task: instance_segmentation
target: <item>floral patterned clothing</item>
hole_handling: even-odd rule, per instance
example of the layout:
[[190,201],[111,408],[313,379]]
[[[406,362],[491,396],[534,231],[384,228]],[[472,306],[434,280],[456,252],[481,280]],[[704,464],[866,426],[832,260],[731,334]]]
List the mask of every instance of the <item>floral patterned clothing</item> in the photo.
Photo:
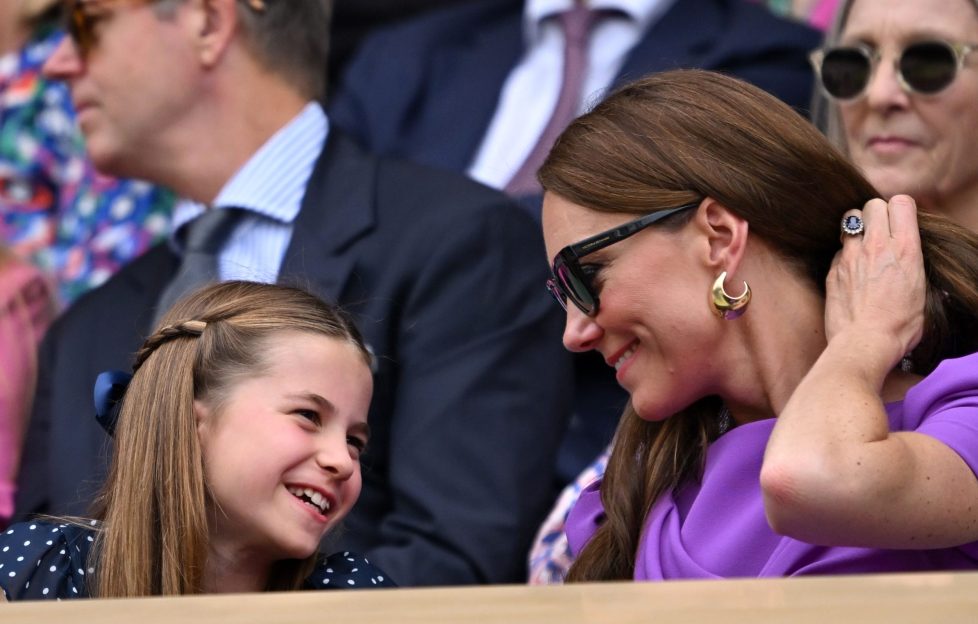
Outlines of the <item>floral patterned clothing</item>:
[[50,81],[41,76],[41,67],[61,39],[60,32],[48,32],[38,36],[18,52],[0,57],[0,238],[18,254],[52,275],[58,284],[62,304],[67,305],[79,295],[105,281],[112,273],[167,235],[174,195],[144,182],[116,180],[96,173],[86,156],[82,136],[77,128],[68,88],[62,82]]

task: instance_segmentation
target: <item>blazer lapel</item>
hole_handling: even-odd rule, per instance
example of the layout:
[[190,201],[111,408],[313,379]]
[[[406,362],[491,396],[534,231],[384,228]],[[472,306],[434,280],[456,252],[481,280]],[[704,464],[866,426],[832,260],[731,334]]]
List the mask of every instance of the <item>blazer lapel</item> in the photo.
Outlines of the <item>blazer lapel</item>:
[[353,269],[355,258],[347,251],[349,246],[374,227],[376,216],[374,191],[377,162],[333,127],[330,131],[326,145],[310,179],[280,273],[280,280],[298,279],[300,283],[314,290],[318,295],[333,301],[339,301]]
[[652,73],[676,68],[701,66],[700,60],[709,50],[717,39],[723,17],[714,0],[675,0],[670,8],[643,36],[629,54],[615,81],[616,86]]
[[420,109],[425,111],[425,118],[416,126],[425,132],[425,137],[408,137],[412,145],[421,147],[415,156],[419,162],[450,170],[459,170],[460,162],[463,169],[470,163],[490,123],[509,72],[518,62],[524,47],[521,10],[511,8],[512,3],[491,0],[479,11],[473,11],[471,24],[460,26],[460,31],[473,36],[458,39],[455,44],[438,48],[439,53],[432,63],[432,70],[424,90],[429,102]]

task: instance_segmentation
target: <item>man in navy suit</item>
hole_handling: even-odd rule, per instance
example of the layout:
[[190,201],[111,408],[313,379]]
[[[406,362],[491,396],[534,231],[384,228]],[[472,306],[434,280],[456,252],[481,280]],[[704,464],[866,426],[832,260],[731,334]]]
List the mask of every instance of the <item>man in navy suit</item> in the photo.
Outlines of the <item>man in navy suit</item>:
[[364,456],[363,491],[335,547],[362,551],[402,585],[516,582],[525,578],[525,550],[549,503],[556,448],[566,424],[570,365],[560,346],[560,320],[545,291],[542,240],[531,219],[499,193],[457,175],[368,155],[333,127],[316,101],[322,96],[328,22],[326,0],[209,0],[205,2],[79,3],[71,37],[62,42],[46,66],[47,75],[68,81],[93,161],[104,171],[160,182],[193,201],[179,207],[173,220],[177,233],[78,302],[53,326],[42,346],[37,395],[18,484],[17,513],[83,514],[105,472],[104,448],[111,442],[92,418],[92,385],[99,371],[124,367],[152,329],[151,322],[181,263],[182,231],[217,211],[234,211],[238,219],[217,248],[218,278],[293,281],[349,309],[376,357],[370,448]]
[[[574,0],[481,0],[464,5],[437,10],[374,34],[365,41],[349,65],[330,107],[331,117],[370,150],[469,175],[495,188],[505,189],[543,131],[560,91],[564,41],[556,15],[574,5]],[[652,72],[682,67],[724,71],[760,86],[801,111],[808,106],[813,78],[806,54],[819,45],[820,35],[809,27],[774,16],[764,7],[746,0],[591,0],[590,7],[600,11],[590,32],[588,64],[578,108],[579,114],[614,86]],[[559,479],[570,482],[607,444],[627,397],[599,357],[575,355],[577,384],[575,416],[560,459]],[[525,207],[538,217],[540,196],[519,196]]]

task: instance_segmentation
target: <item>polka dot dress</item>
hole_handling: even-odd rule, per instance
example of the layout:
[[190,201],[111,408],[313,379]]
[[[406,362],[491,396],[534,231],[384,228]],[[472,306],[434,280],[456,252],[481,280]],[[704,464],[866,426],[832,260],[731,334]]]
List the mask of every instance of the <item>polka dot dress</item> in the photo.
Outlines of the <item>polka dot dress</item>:
[[[38,521],[17,524],[0,535],[0,586],[8,600],[57,600],[87,597],[86,580],[95,572],[94,568],[85,566],[95,535],[94,520],[89,527]],[[342,552],[327,557],[306,580],[304,585],[305,589],[359,589],[396,586],[384,572],[361,557],[349,552]]]

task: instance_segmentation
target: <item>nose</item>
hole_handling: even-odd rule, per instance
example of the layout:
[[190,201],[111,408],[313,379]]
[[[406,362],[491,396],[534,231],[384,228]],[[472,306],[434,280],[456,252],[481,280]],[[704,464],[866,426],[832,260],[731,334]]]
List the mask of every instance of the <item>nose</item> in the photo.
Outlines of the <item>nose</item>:
[[84,64],[76,46],[69,36],[64,36],[43,66],[41,71],[46,78],[57,80],[67,80],[81,72]]
[[882,56],[879,60],[875,69],[871,74],[865,97],[868,104],[871,108],[884,112],[890,110],[906,108],[909,104],[909,95],[900,84],[895,61],[891,56]]
[[321,469],[330,474],[333,479],[343,481],[349,479],[354,473],[358,465],[358,461],[351,454],[350,448],[347,443],[345,434],[324,436],[320,442],[316,452],[316,462]]
[[582,352],[593,350],[603,334],[603,330],[593,317],[587,316],[573,305],[567,305],[565,328],[563,335],[563,343],[566,349],[573,352]]

